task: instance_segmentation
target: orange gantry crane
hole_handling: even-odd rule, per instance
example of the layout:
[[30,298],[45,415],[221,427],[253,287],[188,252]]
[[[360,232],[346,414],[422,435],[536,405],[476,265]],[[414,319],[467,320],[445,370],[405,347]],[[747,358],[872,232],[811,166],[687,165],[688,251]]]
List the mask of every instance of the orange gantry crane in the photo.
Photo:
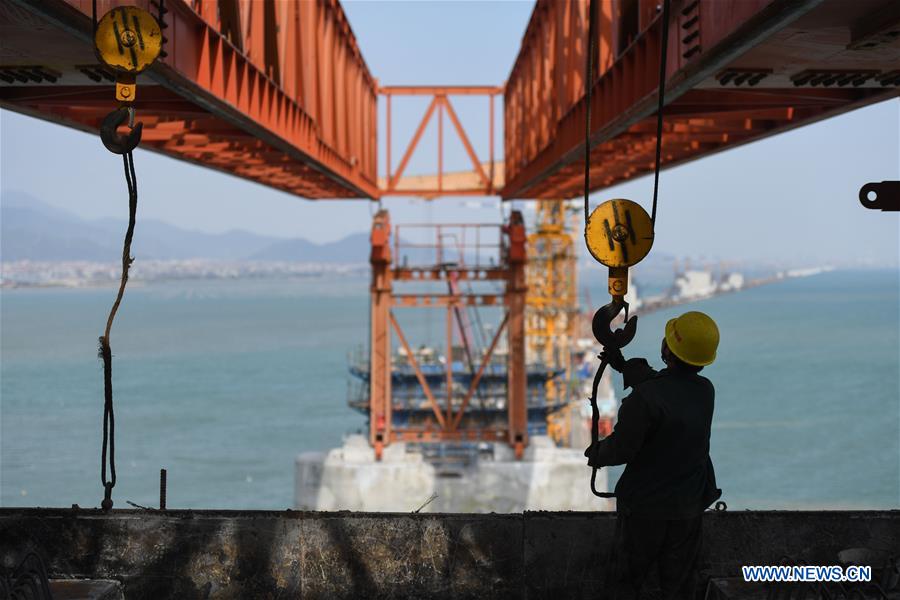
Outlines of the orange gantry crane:
[[[428,229],[424,242],[414,243],[401,237],[401,227],[392,227],[387,210],[380,210],[375,216],[372,229],[370,262],[372,266],[370,314],[371,329],[369,367],[370,440],[379,458],[384,446],[394,441],[425,442],[460,441],[507,441],[520,459],[528,440],[525,347],[525,293],[526,234],[521,212],[513,211],[504,226],[459,224],[415,226]],[[445,380],[441,391],[432,389],[394,311],[415,307],[444,311],[446,326]],[[392,422],[393,331],[396,336],[429,404],[433,417],[396,428]],[[505,333],[507,352],[505,363],[506,383],[505,422],[499,424],[471,423],[463,418],[489,365],[493,363],[500,339]],[[487,347],[475,354],[463,311],[469,307],[495,307],[502,307],[503,316]],[[472,376],[466,390],[454,394],[454,341],[457,337],[467,353]],[[459,282],[498,283],[504,286],[502,292],[460,288]],[[395,288],[401,284],[420,284],[413,292],[399,293]],[[444,284],[446,291],[437,292],[421,284]],[[424,255],[409,261],[406,249]]]
[[[94,133],[113,104],[113,75],[92,52],[92,16],[122,5],[136,5],[156,15],[165,38],[160,59],[140,76],[135,108],[144,127],[142,147],[311,199],[498,195],[505,199],[566,199],[580,194],[584,173],[585,111],[592,113],[589,137],[592,190],[653,171],[656,136],[655,121],[663,25],[657,0],[599,0],[594,27],[598,34],[593,72],[585,77],[588,0],[538,0],[507,82],[491,86],[381,87],[369,70],[338,0],[0,0],[0,107]],[[893,0],[672,0],[669,19],[662,166],[671,166],[899,95],[900,86],[900,4]],[[397,326],[390,307],[407,301],[393,294],[392,282],[413,277],[411,270],[391,262],[388,213],[379,211],[373,227],[372,347],[370,384],[372,441],[377,447],[404,436],[430,436],[438,440],[477,434],[461,431],[448,386],[446,406],[434,406],[436,427],[426,432],[390,432],[390,329]],[[520,452],[528,440],[525,428],[524,343],[524,228],[519,220],[507,224],[508,257],[489,274],[504,282],[509,338],[508,427],[497,434]],[[432,97],[417,131],[395,168],[391,156],[391,99],[408,94]],[[489,156],[479,158],[451,99],[460,95],[482,95],[489,115]],[[439,134],[437,164],[432,173],[409,175],[405,171],[427,125],[436,114]],[[448,120],[473,165],[470,172],[445,173],[443,163],[444,121]],[[379,97],[385,106],[387,167],[382,177],[377,171]],[[494,99],[503,96],[503,159],[494,157]],[[437,277],[466,277],[468,269],[442,268]],[[470,301],[457,294],[443,302],[444,306]]]

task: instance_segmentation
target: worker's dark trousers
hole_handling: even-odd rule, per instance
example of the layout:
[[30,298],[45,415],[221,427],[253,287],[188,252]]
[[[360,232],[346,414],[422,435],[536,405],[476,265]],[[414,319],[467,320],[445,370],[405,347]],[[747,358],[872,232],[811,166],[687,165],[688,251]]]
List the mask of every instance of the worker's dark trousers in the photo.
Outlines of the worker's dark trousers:
[[606,597],[617,600],[640,598],[644,582],[651,568],[657,565],[662,598],[694,600],[697,588],[697,564],[701,543],[702,515],[694,518],[672,520],[652,519],[618,513],[615,536],[607,574]]

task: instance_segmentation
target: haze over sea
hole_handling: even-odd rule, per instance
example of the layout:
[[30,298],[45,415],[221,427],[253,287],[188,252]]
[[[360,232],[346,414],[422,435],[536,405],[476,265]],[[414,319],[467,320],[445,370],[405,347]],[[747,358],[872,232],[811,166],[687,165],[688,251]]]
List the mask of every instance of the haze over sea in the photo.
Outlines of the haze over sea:
[[[367,278],[171,282],[130,286],[112,334],[116,419],[117,507],[127,508],[126,501],[156,506],[159,468],[168,468],[168,505],[172,508],[230,508],[283,509],[293,506],[294,455],[304,450],[323,450],[339,445],[343,434],[363,428],[365,419],[346,407],[347,353],[364,344],[368,329]],[[718,388],[711,452],[729,509],[822,508],[898,508],[900,495],[900,275],[895,271],[838,271],[781,282],[688,305],[715,316],[723,333],[718,362],[706,372]],[[12,289],[1,292],[0,503],[4,506],[98,506],[102,496],[99,473],[103,387],[96,345],[115,291],[111,288],[87,289]],[[657,365],[663,323],[685,306],[645,316],[626,356],[643,355]],[[418,333],[425,336],[430,325],[419,322]],[[601,280],[591,295],[602,299]],[[424,499],[410,498],[410,511]]]

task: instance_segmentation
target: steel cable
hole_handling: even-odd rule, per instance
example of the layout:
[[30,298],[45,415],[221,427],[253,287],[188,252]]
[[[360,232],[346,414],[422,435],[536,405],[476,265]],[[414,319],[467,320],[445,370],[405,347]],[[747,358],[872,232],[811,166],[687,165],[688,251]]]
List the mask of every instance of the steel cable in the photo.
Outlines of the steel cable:
[[[590,184],[590,151],[591,109],[596,33],[595,24],[597,17],[597,0],[590,0],[586,67],[585,74],[585,97],[586,101],[585,120],[585,138],[584,205],[585,233],[590,216],[589,202]],[[670,0],[663,0],[659,79],[658,86],[657,131],[654,171],[654,182],[651,217],[651,226],[654,237],[658,198],[658,187],[661,158],[661,149],[663,126],[663,114],[667,56]],[[596,398],[599,384],[606,367],[607,362],[602,360],[594,376],[590,401],[592,411],[591,448],[599,441],[599,411]],[[598,467],[592,467],[591,490],[595,496],[607,498],[615,497],[615,493],[597,492],[595,483]]]
[[590,181],[590,145],[591,111],[595,46],[596,46],[596,35],[595,24],[597,13],[597,0],[590,0],[589,8],[588,41],[586,45],[588,54],[586,62],[584,81],[586,106],[585,119],[584,192],[584,221],[586,230],[590,215],[589,203]]
[[[607,364],[606,360],[602,359],[595,374],[592,385],[592,394],[590,398],[590,402],[592,411],[591,443],[592,448],[596,445],[599,440],[599,409],[597,403],[597,398],[598,388]],[[615,493],[607,492],[599,492],[596,488],[596,477],[599,467],[592,467],[591,481],[590,482],[592,492],[595,496],[603,498],[611,498],[615,497]]]
[[[594,59],[596,51],[596,38],[597,0],[590,0],[587,48],[588,52],[585,71],[585,123],[584,186],[584,217],[586,228],[590,215],[589,199],[590,187],[590,146],[591,118]],[[659,175],[661,163],[661,152],[663,128],[663,113],[665,93],[669,24],[670,0],[663,0],[662,13],[662,23],[658,93],[656,141],[654,172],[654,181],[651,216],[651,222],[655,234],[655,221],[657,212]]]
[[661,46],[658,97],[657,122],[657,134],[655,155],[654,182],[651,218],[652,231],[655,236],[655,223],[657,211],[658,187],[661,158],[661,152],[663,128],[663,116],[665,89],[668,38],[669,28],[669,12],[670,0],[663,0]]

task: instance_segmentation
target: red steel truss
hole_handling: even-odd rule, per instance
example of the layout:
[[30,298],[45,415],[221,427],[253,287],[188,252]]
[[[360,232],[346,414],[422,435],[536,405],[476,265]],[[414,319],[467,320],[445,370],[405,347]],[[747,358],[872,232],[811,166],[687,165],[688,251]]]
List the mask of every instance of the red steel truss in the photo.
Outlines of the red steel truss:
[[[233,0],[165,0],[165,56],[138,79],[136,115],[144,124],[143,147],[310,198],[377,198],[376,125],[377,84],[369,72],[338,0],[279,1]],[[0,5],[0,104],[9,109],[89,131],[97,131],[102,118],[115,107],[112,78],[98,63],[91,48],[91,0],[4,0]],[[97,0],[98,16],[117,5],[137,5],[157,16],[158,10],[147,1]]]
[[[505,198],[564,198],[579,195],[583,170],[585,37],[588,0],[538,0],[510,76],[504,87],[379,87],[368,70],[338,0],[165,0],[165,56],[139,79],[136,109],[145,126],[143,147],[309,198],[379,198],[383,195],[501,195]],[[674,165],[897,95],[900,84],[900,20],[896,0],[671,0],[663,164]],[[114,106],[112,76],[97,64],[90,38],[91,0],[2,0],[0,6],[0,106],[88,131],[96,131],[101,119]],[[653,167],[657,78],[662,27],[658,12],[659,0],[598,0],[598,42],[592,93],[591,165],[595,190],[651,171]],[[493,130],[488,160],[477,157],[449,97],[462,94],[485,95],[492,118],[494,96],[504,94],[504,160],[495,164]],[[395,170],[392,163],[391,98],[403,95],[431,95],[431,105]],[[411,177],[404,172],[427,124],[437,114],[440,141],[435,174]],[[443,172],[444,113],[462,142],[474,168],[466,173]],[[378,181],[376,152],[377,104],[380,94],[387,105],[387,176]],[[148,0],[97,0],[98,14],[120,4],[134,4],[158,13]]]
[[[434,231],[434,243],[416,244],[404,241],[401,248],[414,251],[429,251],[424,263],[409,266],[400,256],[400,231],[393,232],[387,210],[380,210],[375,216],[371,232],[371,328],[369,368],[370,441],[379,459],[385,446],[394,441],[440,441],[463,440],[506,441],[520,459],[527,444],[527,387],[525,357],[525,283],[526,235],[521,213],[512,211],[509,223],[500,228],[499,263],[479,259],[479,253],[490,246],[480,241],[480,229],[498,229],[496,225],[448,225],[426,226]],[[394,311],[407,307],[425,307],[444,311],[446,324],[446,381],[442,397],[428,383]],[[507,421],[505,427],[493,428],[465,424],[463,417],[503,334],[508,338],[506,401]],[[410,424],[399,430],[391,423],[394,400],[391,388],[392,358],[392,340],[395,334],[433,412],[433,418],[422,424]],[[482,356],[471,355],[469,328],[461,308],[470,305],[504,307],[504,316]],[[453,394],[452,359],[455,330],[465,349],[475,374],[467,391],[461,396]],[[449,293],[397,294],[394,285],[419,282],[446,282]],[[506,282],[503,293],[462,292],[457,284],[461,280]]]
[[[503,93],[503,87],[487,86],[392,86],[379,88],[386,103],[386,177],[380,184],[382,196],[417,196],[429,199],[446,195],[468,195],[487,196],[496,194],[497,171],[495,167],[494,111],[495,97]],[[392,154],[392,98],[399,96],[432,96],[431,100],[419,124],[396,169],[393,169]],[[489,114],[489,156],[486,164],[479,159],[465,130],[450,100],[450,95],[484,96]],[[407,166],[432,118],[436,118],[438,135],[436,174],[417,178],[403,178]],[[472,173],[445,173],[443,164],[444,150],[444,112],[448,117],[472,164]]]
[[[897,95],[900,82],[900,13],[894,0],[739,0],[672,0],[669,30],[663,165],[671,166]],[[584,76],[588,0],[561,2],[538,0],[505,90],[505,199],[577,197],[583,187],[585,121]],[[594,190],[653,171],[655,150],[655,119],[662,24],[656,9],[660,0],[599,0],[597,53],[592,96],[591,161]]]

